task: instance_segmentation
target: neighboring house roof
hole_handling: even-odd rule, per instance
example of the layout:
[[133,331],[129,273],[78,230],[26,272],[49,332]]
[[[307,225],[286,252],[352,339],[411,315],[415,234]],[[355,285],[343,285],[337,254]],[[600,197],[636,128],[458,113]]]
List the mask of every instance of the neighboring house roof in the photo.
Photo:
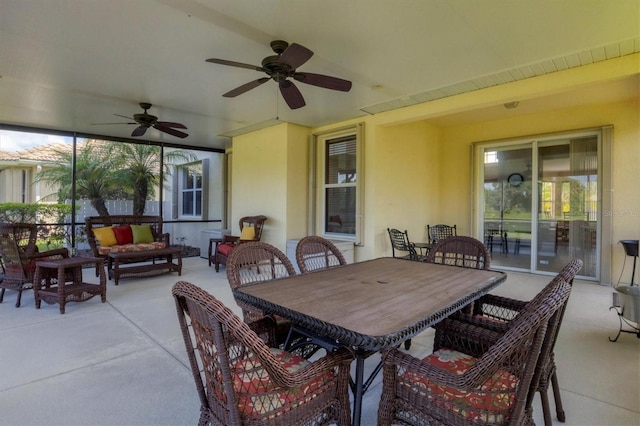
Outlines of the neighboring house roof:
[[27,162],[31,163],[36,162],[46,162],[55,161],[59,158],[56,154],[56,150],[72,150],[72,145],[61,143],[54,143],[17,151],[0,151],[0,162],[13,162],[18,163],[23,162]]

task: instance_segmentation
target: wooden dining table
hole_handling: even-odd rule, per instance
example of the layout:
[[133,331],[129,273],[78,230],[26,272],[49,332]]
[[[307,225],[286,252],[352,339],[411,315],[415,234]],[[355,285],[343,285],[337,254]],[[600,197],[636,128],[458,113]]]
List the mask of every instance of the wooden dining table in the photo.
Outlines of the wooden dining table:
[[362,397],[373,377],[364,382],[364,360],[373,353],[398,345],[472,302],[506,280],[506,273],[498,271],[472,269],[393,258],[378,258],[305,274],[262,282],[237,288],[233,292],[235,298],[270,314],[274,314],[290,319],[292,323],[318,336],[342,346],[351,347],[355,354],[356,368],[352,388],[354,397],[353,424],[359,426],[361,417]]

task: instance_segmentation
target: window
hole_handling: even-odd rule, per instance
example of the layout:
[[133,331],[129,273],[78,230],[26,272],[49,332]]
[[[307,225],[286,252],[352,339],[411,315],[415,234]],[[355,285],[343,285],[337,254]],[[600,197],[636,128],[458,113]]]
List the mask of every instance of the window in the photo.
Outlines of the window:
[[202,216],[203,175],[202,174],[202,162],[178,166],[180,183],[180,204],[181,208],[180,212],[181,216],[189,216],[198,217]]
[[544,218],[550,218],[554,217],[555,206],[554,199],[554,188],[555,182],[541,182],[540,192],[541,204],[541,212]]
[[486,151],[484,154],[485,160],[484,158],[484,162],[485,164],[492,163],[498,163],[498,155],[497,151]]
[[360,229],[362,225],[361,201],[362,193],[360,186],[362,182],[361,151],[361,140],[362,124],[342,131],[336,131],[316,137],[318,153],[317,178],[318,186],[314,189],[317,194],[318,207],[315,212],[315,222],[318,233],[328,238],[350,240],[360,245],[362,233]]
[[356,184],[357,180],[356,159],[356,139],[354,135],[327,140],[325,152],[325,213],[324,228],[326,233],[335,233],[355,236],[356,198]]
[[20,196],[21,200],[21,203],[26,203],[27,201],[27,172],[26,170],[22,170],[21,175],[21,192]]

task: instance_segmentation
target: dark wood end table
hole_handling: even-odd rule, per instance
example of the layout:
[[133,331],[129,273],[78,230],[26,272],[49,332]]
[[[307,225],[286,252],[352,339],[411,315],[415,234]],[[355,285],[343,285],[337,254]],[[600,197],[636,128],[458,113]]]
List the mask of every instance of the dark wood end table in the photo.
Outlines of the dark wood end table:
[[217,250],[218,245],[224,241],[224,239],[222,238],[211,238],[209,239],[208,252],[208,266],[210,267],[213,261],[213,257],[215,254]]
[[[36,308],[40,309],[42,299],[49,304],[58,303],[61,315],[65,313],[65,304],[72,301],[81,302],[92,298],[97,295],[101,296],[102,303],[106,302],[106,276],[104,268],[104,259],[95,257],[70,257],[68,258],[37,261],[34,279],[34,295]],[[94,284],[83,282],[82,269],[83,265],[94,265],[97,269],[99,273],[99,284]],[[57,284],[42,286],[42,281],[43,269],[53,269],[57,270]]]

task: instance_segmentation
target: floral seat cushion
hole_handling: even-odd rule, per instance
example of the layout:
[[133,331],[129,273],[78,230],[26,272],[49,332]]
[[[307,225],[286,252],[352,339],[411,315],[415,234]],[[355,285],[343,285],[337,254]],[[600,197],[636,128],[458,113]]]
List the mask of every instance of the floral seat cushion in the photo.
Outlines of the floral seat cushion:
[[[406,386],[410,386],[412,391],[417,392],[430,399],[435,403],[455,412],[462,417],[492,424],[501,424],[507,420],[509,411],[514,402],[518,379],[509,372],[503,370],[499,370],[481,386],[473,391],[465,391],[447,386],[410,371],[405,372],[402,377],[401,383]],[[462,375],[476,362],[476,358],[454,350],[443,348],[421,360],[424,362],[454,374]]]
[[125,245],[99,246],[98,249],[99,254],[103,255],[107,255],[110,253],[117,253],[130,252],[145,251],[162,249],[166,247],[166,242],[152,242],[150,243],[126,244]]
[[[240,413],[249,417],[262,417],[266,415],[271,418],[276,417],[289,410],[293,404],[299,405],[311,401],[314,396],[331,387],[335,376],[331,370],[298,387],[292,388],[282,388],[273,383],[267,372],[256,357],[249,357],[236,363],[232,372],[233,376],[234,390],[238,398],[238,406]],[[272,352],[287,371],[294,373],[306,367],[310,362],[301,357],[279,349],[271,348]],[[301,398],[302,394],[307,397]]]

